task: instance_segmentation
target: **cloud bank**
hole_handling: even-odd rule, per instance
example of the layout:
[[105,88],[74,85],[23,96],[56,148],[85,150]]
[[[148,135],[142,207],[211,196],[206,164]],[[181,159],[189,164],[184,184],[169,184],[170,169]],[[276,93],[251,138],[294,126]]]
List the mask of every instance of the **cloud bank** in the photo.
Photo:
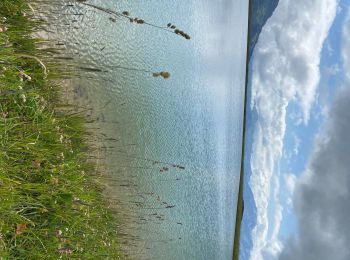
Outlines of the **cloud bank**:
[[350,147],[350,137],[349,133],[350,125],[350,115],[349,111],[350,99],[350,50],[350,12],[343,29],[343,45],[342,52],[344,60],[344,71],[348,73],[347,76],[346,84],[337,96],[331,109],[330,110],[326,130],[317,139],[312,154],[306,174],[300,182],[296,184],[295,192],[294,205],[298,222],[298,235],[290,239],[286,244],[279,259],[282,260],[301,259],[316,260],[323,259],[346,260],[350,259],[350,227],[349,223],[350,217],[350,165],[349,161]]
[[273,226],[280,226],[282,208],[278,200],[274,199],[279,186],[278,181],[272,181],[278,170],[277,166],[283,152],[283,144],[286,128],[286,111],[290,102],[295,102],[299,105],[302,117],[299,119],[307,125],[310,115],[310,110],[315,101],[316,91],[320,78],[319,67],[321,50],[335,16],[337,7],[337,0],[281,0],[274,13],[264,27],[254,51],[254,56],[252,82],[252,108],[256,109],[259,116],[254,135],[253,151],[251,159],[252,176],[249,183],[252,189],[257,206],[258,217],[256,226],[252,233],[253,241],[253,249],[251,253],[251,259],[257,260],[262,259],[274,259],[282,249],[276,230],[271,229],[271,224],[268,219],[269,200],[274,203],[274,220]]

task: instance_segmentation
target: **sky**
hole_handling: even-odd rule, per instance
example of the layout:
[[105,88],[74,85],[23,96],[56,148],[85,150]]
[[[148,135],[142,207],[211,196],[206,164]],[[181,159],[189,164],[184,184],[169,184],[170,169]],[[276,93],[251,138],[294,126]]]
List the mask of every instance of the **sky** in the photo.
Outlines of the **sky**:
[[250,106],[256,111],[258,118],[254,128],[250,165],[252,172],[249,182],[257,208],[257,223],[252,232],[253,247],[250,253],[251,260],[328,259],[341,260],[350,259],[350,224],[350,159],[350,89],[350,0],[280,0],[277,8],[264,27],[254,50],[251,69],[252,77],[252,94]]

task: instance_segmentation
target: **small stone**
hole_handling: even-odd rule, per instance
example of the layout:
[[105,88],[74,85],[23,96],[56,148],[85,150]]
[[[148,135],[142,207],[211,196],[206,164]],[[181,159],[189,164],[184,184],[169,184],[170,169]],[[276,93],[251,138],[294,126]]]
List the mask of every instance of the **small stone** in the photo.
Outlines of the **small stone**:
[[9,29],[8,28],[4,26],[3,26],[1,27],[0,28],[0,33],[5,32]]

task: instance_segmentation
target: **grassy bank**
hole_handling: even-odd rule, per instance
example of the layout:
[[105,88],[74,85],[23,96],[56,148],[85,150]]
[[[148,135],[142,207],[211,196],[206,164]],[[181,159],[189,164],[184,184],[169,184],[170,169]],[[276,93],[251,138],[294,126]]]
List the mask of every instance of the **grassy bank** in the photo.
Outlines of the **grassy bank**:
[[[242,149],[242,154],[241,163],[240,178],[238,198],[237,204],[236,215],[235,232],[234,237],[234,241],[233,260],[238,260],[239,258],[240,247],[241,227],[243,217],[244,209],[244,200],[243,196],[244,186],[244,172],[245,150],[246,128],[247,115],[248,87],[249,67],[250,55],[249,57],[250,49],[249,51],[250,41],[249,32],[248,30],[247,43],[246,65],[245,84],[244,110],[243,121],[243,126]],[[252,11],[253,7],[252,4],[252,0],[249,0],[248,28],[249,31],[251,28]]]
[[54,83],[66,74],[51,56],[54,51],[46,47],[40,39],[33,38],[33,33],[40,29],[40,23],[31,16],[32,12],[29,0],[0,0],[0,7],[0,259],[53,259],[66,258],[89,259],[119,259],[116,237],[116,228],[113,220],[101,195],[101,189],[97,182],[98,175],[93,171],[94,167],[87,162],[88,149],[85,144],[88,136],[84,128],[84,118],[70,113],[59,103],[60,86]]

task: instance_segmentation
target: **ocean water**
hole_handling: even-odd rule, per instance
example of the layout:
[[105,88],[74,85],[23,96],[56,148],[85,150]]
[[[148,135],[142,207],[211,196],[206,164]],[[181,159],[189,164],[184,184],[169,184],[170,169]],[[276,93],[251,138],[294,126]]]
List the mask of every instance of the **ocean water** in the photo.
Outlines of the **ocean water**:
[[[55,0],[50,5],[51,35],[72,59],[79,76],[72,81],[77,95],[93,108],[94,126],[100,128],[99,141],[102,148],[95,156],[102,157],[106,174],[106,196],[111,199],[111,204],[120,226],[121,247],[125,253],[135,259],[232,259],[232,253],[241,157],[248,16],[248,0],[132,0],[96,0],[89,3],[120,12],[126,10],[134,17],[139,17],[152,24],[166,27],[167,23],[172,23],[192,37],[189,41],[175,34],[152,26],[132,24],[126,19],[109,20],[112,16],[91,7],[82,5],[73,1]],[[171,73],[170,79],[154,78],[151,73],[140,70],[159,72],[165,70]]]

